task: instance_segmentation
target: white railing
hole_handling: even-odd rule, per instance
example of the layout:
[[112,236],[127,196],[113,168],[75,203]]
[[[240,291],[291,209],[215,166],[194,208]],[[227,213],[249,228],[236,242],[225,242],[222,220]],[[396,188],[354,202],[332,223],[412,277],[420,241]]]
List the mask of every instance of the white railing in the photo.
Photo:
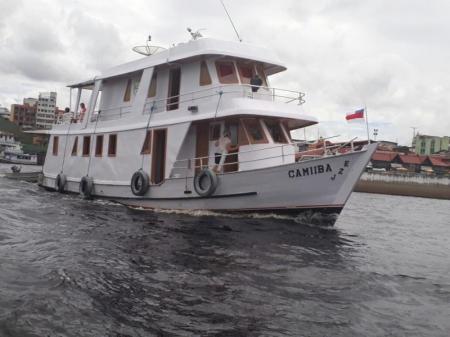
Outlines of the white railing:
[[[355,138],[344,144],[331,145],[327,145],[326,140],[340,136],[331,136],[333,137],[323,138],[320,141],[324,143],[319,143],[304,141],[275,145],[258,149],[245,150],[232,153],[222,154],[220,155],[225,157],[223,164],[217,165],[222,167],[247,163],[256,162],[280,158],[282,163],[284,163],[287,156],[292,156],[292,152],[284,150],[288,147],[296,147],[299,145],[309,145],[318,144],[318,147],[304,151],[295,152],[295,162],[303,161],[332,156],[341,155],[341,149],[349,147],[349,149],[344,153],[349,153],[361,151],[360,149],[355,149],[354,144]],[[173,170],[180,170],[186,174],[183,177],[189,177],[189,171],[192,170],[205,168],[211,166],[211,161],[214,163],[216,156],[206,156],[175,160]],[[246,153],[252,153],[271,150],[272,149],[279,149],[281,150],[279,155],[270,155],[248,160],[239,160],[231,162],[226,162],[226,158],[230,156],[234,156]],[[228,173],[236,171],[223,170]]]
[[[169,110],[176,110],[180,105],[208,99],[214,97],[218,97],[223,95],[253,99],[273,101],[279,101],[285,103],[297,102],[299,106],[304,103],[305,94],[301,92],[283,89],[260,86],[255,86],[244,84],[228,84],[205,89],[198,90],[164,98],[158,99],[148,102],[144,105],[143,114],[163,112]],[[253,92],[253,88],[257,88],[257,91]]]
[[[304,103],[305,94],[301,92],[277,88],[261,86],[254,86],[247,84],[227,84],[188,92],[178,95],[152,100],[145,103],[141,114],[155,113],[178,109],[182,105],[206,100],[209,98],[223,96],[232,96],[258,100],[277,101],[285,103],[292,103],[297,102],[298,106]],[[101,121],[114,120],[122,118],[132,112],[132,105],[127,105],[98,110],[95,110],[89,121],[94,122],[98,119]],[[80,114],[70,112],[58,117],[54,124],[81,123]],[[252,89],[257,89],[254,93]],[[85,114],[84,118],[87,118],[87,114]]]

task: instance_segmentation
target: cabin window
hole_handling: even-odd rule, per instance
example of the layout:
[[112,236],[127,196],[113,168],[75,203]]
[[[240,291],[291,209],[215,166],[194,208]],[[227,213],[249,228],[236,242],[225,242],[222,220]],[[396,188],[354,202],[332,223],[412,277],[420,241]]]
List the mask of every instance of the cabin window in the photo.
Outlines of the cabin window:
[[249,118],[247,119],[243,119],[244,125],[252,144],[263,143],[267,143],[267,140],[263,130],[260,123],[258,119],[253,118]]
[[148,91],[148,93],[147,97],[149,98],[154,97],[156,96],[157,84],[157,74],[155,70],[154,70],[151,81]]
[[217,71],[219,80],[219,82],[223,84],[227,84],[238,83],[238,79],[236,73],[234,63],[230,61],[217,61],[216,64]]
[[282,128],[279,122],[275,120],[264,120],[266,126],[275,144],[276,143],[288,143]]
[[113,134],[109,135],[108,153],[108,156],[112,157],[116,156],[117,142],[117,134]]
[[208,69],[207,65],[205,61],[201,61],[200,74],[200,86],[210,85],[212,82]]
[[209,134],[209,139],[212,141],[217,140],[220,138],[221,124],[212,124],[210,125]]
[[103,142],[104,136],[102,135],[97,135],[96,140],[95,156],[100,157],[102,156],[103,146]]
[[254,69],[253,64],[238,63],[238,67],[240,78],[242,84],[250,84],[250,81],[251,79],[254,75]]
[[267,81],[266,76],[263,65],[262,64],[258,64],[256,67],[257,73],[262,80],[263,84],[263,86],[267,87]]
[[126,89],[124,95],[123,101],[125,102],[129,102],[131,99],[131,93],[132,83],[132,79],[128,79]]
[[89,156],[90,154],[90,145],[91,137],[89,136],[84,136],[83,139],[83,150],[82,155],[85,156]]
[[59,137],[58,136],[54,136],[53,141],[53,146],[52,151],[54,156],[57,156],[58,154],[59,141]]
[[141,150],[141,154],[151,154],[151,148],[152,132],[151,130],[147,130],[146,136]]
[[71,155],[73,156],[77,156],[78,146],[78,138],[76,135],[73,145]]

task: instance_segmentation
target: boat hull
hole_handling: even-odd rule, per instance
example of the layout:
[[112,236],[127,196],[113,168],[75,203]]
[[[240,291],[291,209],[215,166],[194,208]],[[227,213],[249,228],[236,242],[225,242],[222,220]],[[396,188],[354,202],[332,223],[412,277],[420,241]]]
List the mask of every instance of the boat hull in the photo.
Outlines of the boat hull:
[[[200,197],[194,190],[192,177],[166,179],[162,184],[150,187],[147,193],[141,197],[137,197],[132,194],[129,183],[116,184],[109,182],[103,182],[94,176],[94,196],[111,199],[131,207],[149,209],[192,210],[204,210],[220,212],[271,213],[296,215],[307,212],[333,213],[338,214],[343,208],[374,150],[376,145],[372,144],[366,150],[344,154],[330,156],[273,167],[218,175],[218,186],[214,194],[209,197]],[[79,179],[68,177],[66,190],[72,192],[79,192]],[[55,186],[54,178],[45,175],[43,185],[51,188]]]

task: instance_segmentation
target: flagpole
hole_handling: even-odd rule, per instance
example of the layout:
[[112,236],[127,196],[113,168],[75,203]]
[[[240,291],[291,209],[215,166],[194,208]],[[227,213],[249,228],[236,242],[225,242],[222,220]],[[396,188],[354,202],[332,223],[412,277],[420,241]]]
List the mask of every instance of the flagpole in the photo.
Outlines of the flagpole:
[[368,121],[368,117],[367,108],[365,105],[364,109],[365,113],[366,124],[367,134],[368,144],[370,144],[369,126]]

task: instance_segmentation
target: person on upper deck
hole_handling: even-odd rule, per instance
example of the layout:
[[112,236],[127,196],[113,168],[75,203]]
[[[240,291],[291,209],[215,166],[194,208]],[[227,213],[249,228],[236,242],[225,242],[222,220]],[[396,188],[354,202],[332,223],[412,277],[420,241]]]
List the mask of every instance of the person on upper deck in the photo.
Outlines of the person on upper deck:
[[250,80],[250,84],[252,87],[252,92],[256,92],[260,89],[259,88],[263,83],[262,79],[260,78],[258,74],[255,74]]
[[80,103],[80,109],[79,118],[80,122],[82,122],[84,118],[84,116],[86,112],[86,108],[84,103],[82,103],[84,102]]

